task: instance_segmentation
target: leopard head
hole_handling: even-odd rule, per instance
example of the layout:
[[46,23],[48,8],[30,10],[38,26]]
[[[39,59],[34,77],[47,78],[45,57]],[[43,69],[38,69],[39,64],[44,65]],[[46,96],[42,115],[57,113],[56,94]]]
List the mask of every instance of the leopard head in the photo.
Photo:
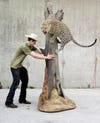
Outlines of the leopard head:
[[44,21],[43,22],[41,26],[41,29],[44,34],[51,33],[49,34],[54,34],[55,32],[55,23],[54,19],[48,19]]

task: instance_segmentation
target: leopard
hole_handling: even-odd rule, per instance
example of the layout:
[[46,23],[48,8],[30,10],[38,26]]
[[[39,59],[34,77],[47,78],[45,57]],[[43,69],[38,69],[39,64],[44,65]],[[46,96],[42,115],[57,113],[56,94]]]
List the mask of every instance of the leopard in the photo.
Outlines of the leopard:
[[95,41],[89,45],[83,45],[77,42],[73,37],[69,28],[66,24],[61,21],[58,20],[54,18],[50,18],[45,20],[42,22],[41,29],[41,30],[44,34],[48,34],[46,33],[50,34],[51,40],[50,38],[50,43],[55,43],[53,42],[57,40],[57,43],[60,43],[60,47],[57,51],[57,53],[62,50],[63,50],[64,46],[71,41],[77,45],[81,47],[91,47],[96,44],[97,40],[98,39],[93,40]]

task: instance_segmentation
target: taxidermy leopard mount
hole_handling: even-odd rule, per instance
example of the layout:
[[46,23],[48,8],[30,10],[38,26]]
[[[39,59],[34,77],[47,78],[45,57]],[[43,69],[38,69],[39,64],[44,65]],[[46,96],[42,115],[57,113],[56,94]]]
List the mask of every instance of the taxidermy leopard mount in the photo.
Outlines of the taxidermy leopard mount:
[[54,18],[49,18],[44,21],[43,22],[41,28],[42,32],[45,34],[49,33],[47,34],[49,34],[51,38],[50,39],[50,43],[54,43],[54,41],[58,41],[56,42],[61,44],[60,47],[56,52],[57,53],[62,50],[63,50],[64,46],[71,41],[75,43],[77,45],[81,47],[88,47],[86,48],[91,47],[96,44],[97,40],[96,38],[95,40],[92,44],[88,45],[84,45],[80,44],[76,41],[75,40],[72,35],[68,27],[67,26],[67,25],[60,21]]

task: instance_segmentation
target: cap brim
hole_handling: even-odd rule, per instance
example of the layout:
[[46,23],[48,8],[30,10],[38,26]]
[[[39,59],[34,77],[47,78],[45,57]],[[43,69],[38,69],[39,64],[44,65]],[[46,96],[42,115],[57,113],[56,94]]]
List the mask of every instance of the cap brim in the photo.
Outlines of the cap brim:
[[34,38],[33,38],[29,35],[25,35],[25,37],[30,38],[36,41],[38,40]]

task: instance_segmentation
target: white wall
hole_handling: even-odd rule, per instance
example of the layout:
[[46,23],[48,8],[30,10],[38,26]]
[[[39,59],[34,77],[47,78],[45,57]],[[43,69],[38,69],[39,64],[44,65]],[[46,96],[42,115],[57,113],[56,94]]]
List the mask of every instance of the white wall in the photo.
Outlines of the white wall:
[[[64,13],[64,17],[63,22],[67,24],[76,40],[77,41],[82,44],[91,44],[94,40],[96,37],[98,40],[97,45],[91,48],[81,48],[75,45],[74,43],[70,42],[59,55],[59,61],[61,77],[63,85],[63,87],[69,88],[76,87],[80,88],[85,87],[100,87],[100,81],[99,83],[100,77],[99,78],[100,68],[100,50],[99,52],[100,45],[99,41],[100,37],[100,27],[99,29],[100,21],[100,15],[99,17],[100,9],[100,0],[51,0],[52,3],[53,1],[54,8],[54,12],[55,12],[59,9],[63,9]],[[39,47],[44,47],[45,41],[44,35],[42,33],[40,29],[41,22],[42,22],[44,18],[44,14],[45,0],[0,0],[0,30],[1,28],[0,35],[0,80],[2,83],[3,87],[7,87],[11,85],[12,79],[9,66],[10,66],[10,61],[19,45],[28,40],[23,36],[32,32],[37,33],[39,37],[39,41],[37,45]],[[27,57],[25,60],[24,64],[28,70],[29,72],[29,77],[30,79],[29,86],[40,87],[42,87],[44,75],[44,72],[45,62],[40,60],[32,59],[31,57]]]

